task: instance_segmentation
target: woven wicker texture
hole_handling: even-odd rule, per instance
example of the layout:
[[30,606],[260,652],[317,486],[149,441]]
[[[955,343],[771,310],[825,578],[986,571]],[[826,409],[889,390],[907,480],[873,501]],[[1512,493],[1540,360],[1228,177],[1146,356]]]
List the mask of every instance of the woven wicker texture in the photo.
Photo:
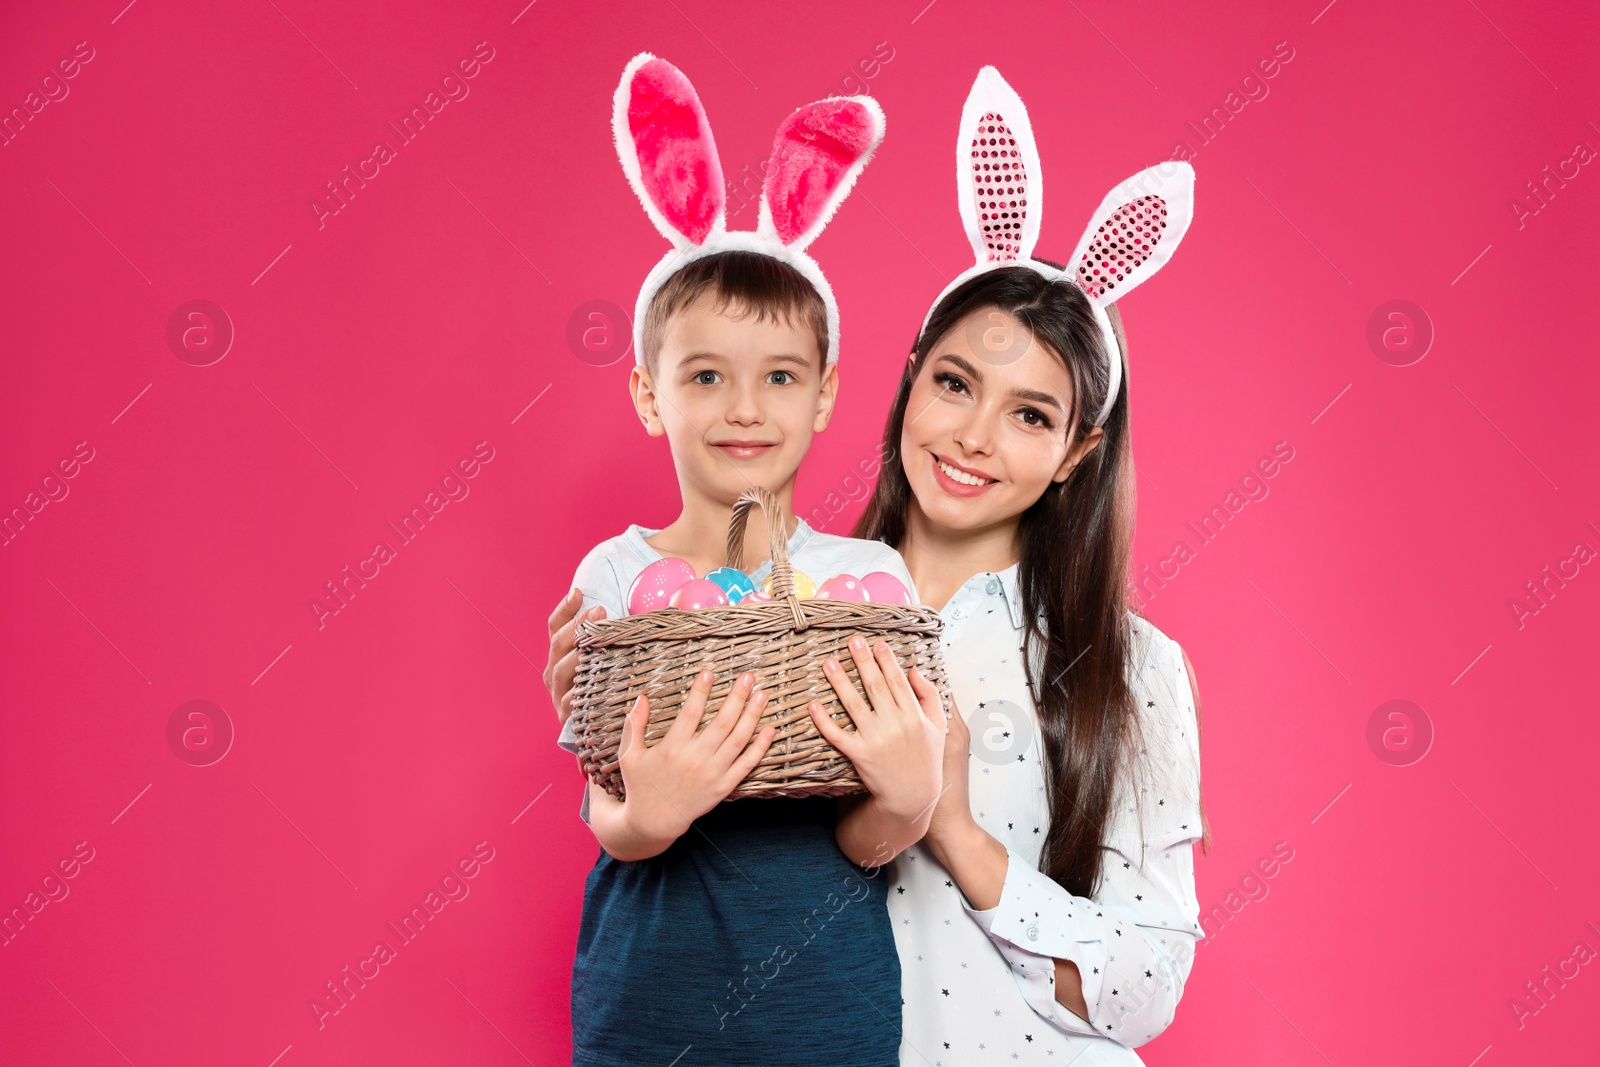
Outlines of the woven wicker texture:
[[728,529],[727,566],[740,568],[749,509],[760,505],[769,523],[774,600],[692,611],[669,609],[579,624],[576,636],[579,662],[575,679],[572,721],[584,773],[617,798],[625,795],[616,755],[624,721],[640,691],[651,704],[645,744],[653,746],[670,727],[699,671],[710,668],[715,675],[701,728],[712,720],[739,674],[749,670],[769,699],[757,729],[773,723],[777,733],[767,754],[728,799],[852,794],[864,791],[851,762],[819,735],[806,708],[816,699],[844,730],[855,728],[822,669],[823,660],[833,655],[855,685],[860,681],[846,642],[859,633],[871,644],[884,639],[906,671],[914,666],[938,689],[947,714],[951,706],[940,646],[941,616],[930,608],[795,597],[783,515],[771,491],[755,486],[737,500]]

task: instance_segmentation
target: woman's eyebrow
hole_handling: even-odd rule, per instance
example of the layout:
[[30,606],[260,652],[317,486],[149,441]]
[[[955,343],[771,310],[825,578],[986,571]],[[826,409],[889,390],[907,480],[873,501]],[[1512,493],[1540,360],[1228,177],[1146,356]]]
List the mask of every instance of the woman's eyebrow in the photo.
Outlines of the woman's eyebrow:
[[983,375],[972,363],[963,357],[952,353],[946,353],[940,356],[940,361],[947,361],[953,364],[976,381],[981,384],[983,380]]
[[1051,394],[1037,390],[1025,388],[1011,390],[1011,395],[1020,399],[1029,400],[1052,407],[1065,415],[1065,408],[1056,397]]

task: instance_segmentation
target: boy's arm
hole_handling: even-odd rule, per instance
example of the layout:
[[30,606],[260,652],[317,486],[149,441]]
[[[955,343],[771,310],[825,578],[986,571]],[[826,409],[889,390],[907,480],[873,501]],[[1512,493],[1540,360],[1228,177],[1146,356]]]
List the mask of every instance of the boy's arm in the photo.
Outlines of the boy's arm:
[[629,862],[653,857],[665,851],[681,834],[674,834],[664,829],[653,829],[636,826],[630,821],[627,804],[617,799],[592,781],[587,786],[587,806],[588,824],[601,847],[616,860]]
[[929,804],[920,814],[909,817],[887,811],[877,796],[841,798],[835,838],[842,853],[854,863],[863,867],[877,867],[887,863],[907,847],[924,837],[934,806]]

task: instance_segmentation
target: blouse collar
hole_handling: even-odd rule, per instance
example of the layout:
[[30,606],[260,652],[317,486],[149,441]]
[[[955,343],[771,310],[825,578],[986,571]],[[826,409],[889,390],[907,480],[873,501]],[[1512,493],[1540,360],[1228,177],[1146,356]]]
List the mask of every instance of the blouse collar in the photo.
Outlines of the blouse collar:
[[1004,601],[1014,629],[1022,630],[1024,617],[1022,601],[1017,583],[1018,564],[1014,563],[1000,572],[979,572],[967,580],[963,587],[980,596],[999,597]]

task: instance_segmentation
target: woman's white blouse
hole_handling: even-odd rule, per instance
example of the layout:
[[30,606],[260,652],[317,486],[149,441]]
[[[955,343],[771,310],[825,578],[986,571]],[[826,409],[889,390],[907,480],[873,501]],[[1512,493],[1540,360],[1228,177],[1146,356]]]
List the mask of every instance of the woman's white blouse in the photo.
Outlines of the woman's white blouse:
[[[1073,896],[1037,868],[1049,817],[1044,788],[1041,734],[1022,667],[1023,616],[1014,565],[999,573],[981,573],[968,580],[943,609],[943,654],[952,694],[971,731],[970,796],[974,817],[1009,853],[1000,903],[988,911],[974,911],[945,868],[919,843],[889,864],[889,908],[901,962],[903,998],[902,1067],[966,1067],[983,1064],[1133,1065],[1143,1062],[1131,1049],[1152,1039],[1172,1021],[1201,933],[1191,845],[1200,838],[1198,729],[1192,694],[1180,647],[1143,618],[1131,617],[1133,657],[1127,671],[1142,714],[1137,778],[1119,785],[1097,897]],[[1078,965],[1089,1019],[1081,1019],[1054,999],[1054,959],[1060,958]]]

